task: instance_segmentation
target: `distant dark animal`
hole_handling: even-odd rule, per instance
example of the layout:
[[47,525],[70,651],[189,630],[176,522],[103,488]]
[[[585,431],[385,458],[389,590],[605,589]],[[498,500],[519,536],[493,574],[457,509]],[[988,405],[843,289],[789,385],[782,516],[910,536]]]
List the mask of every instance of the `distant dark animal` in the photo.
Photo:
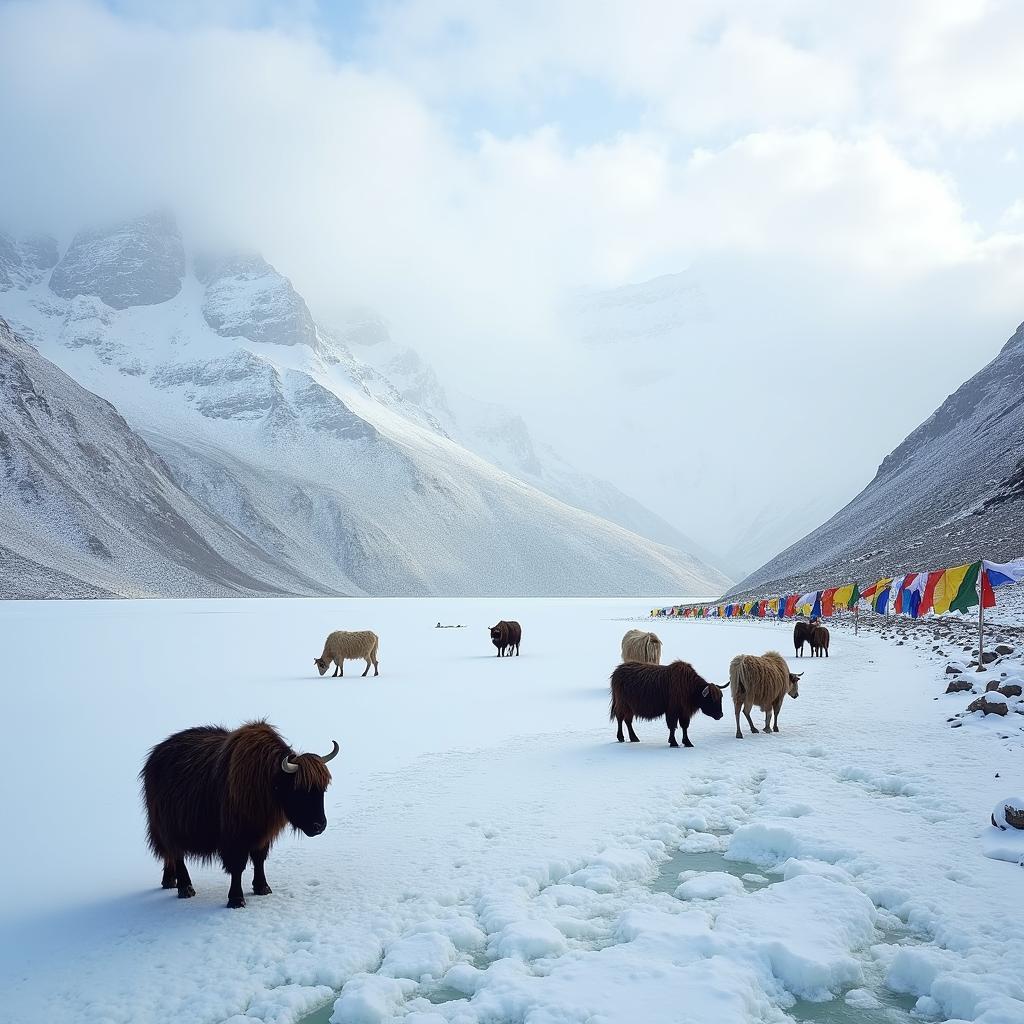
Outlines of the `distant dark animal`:
[[743,738],[739,720],[741,708],[752,733],[758,733],[749,713],[755,704],[766,713],[764,732],[769,732],[770,719],[774,713],[774,724],[771,731],[778,732],[778,713],[787,692],[794,699],[798,697],[798,682],[801,676],[790,672],[787,663],[779,653],[772,651],[762,656],[740,655],[733,658],[730,664],[730,680],[736,720],[736,738]]
[[656,634],[633,629],[626,632],[621,643],[621,662],[637,662],[649,664],[659,664],[662,650],[662,643]]
[[650,721],[664,716],[669,730],[669,746],[678,747],[675,732],[677,725],[682,726],[683,746],[693,747],[688,736],[688,726],[698,710],[715,720],[723,718],[721,688],[704,680],[690,664],[677,660],[666,666],[643,664],[635,662],[623,663],[616,668],[611,677],[611,702],[609,718],[618,722],[617,740],[624,743],[623,722],[627,726],[630,742],[639,742],[632,725],[634,718]]
[[507,650],[508,656],[512,656],[512,649],[514,648],[516,656],[519,656],[519,648],[522,632],[520,624],[513,620],[501,620],[494,626],[490,628],[490,635],[492,643],[498,650],[498,657],[505,656]]
[[344,660],[365,660],[366,666],[361,676],[366,677],[372,664],[375,676],[379,675],[378,651],[379,641],[377,634],[370,630],[352,631],[337,630],[331,633],[326,638],[322,654],[319,658],[314,658],[314,663],[322,677],[333,662],[335,666],[334,676],[344,676]]
[[321,834],[327,827],[323,796],[332,779],[326,764],[336,756],[340,746],[334,740],[332,752],[323,756],[307,753],[298,756],[270,724],[256,720],[231,731],[215,726],[194,727],[177,733],[153,747],[140,774],[147,812],[149,847],[163,863],[162,888],[176,888],[179,899],[196,895],[185,862],[186,856],[209,863],[217,856],[231,878],[227,907],[244,907],[241,877],[250,857],[253,863],[253,893],[260,896],[272,893],[263,870],[271,845],[288,824],[310,837]]
[[816,625],[812,622],[807,622],[800,620],[795,623],[793,638],[796,656],[802,658],[803,647],[805,643],[810,643]]
[[809,640],[812,657],[816,656],[821,657],[823,654],[826,659],[829,655],[830,632],[827,627],[818,625],[814,627],[813,632]]

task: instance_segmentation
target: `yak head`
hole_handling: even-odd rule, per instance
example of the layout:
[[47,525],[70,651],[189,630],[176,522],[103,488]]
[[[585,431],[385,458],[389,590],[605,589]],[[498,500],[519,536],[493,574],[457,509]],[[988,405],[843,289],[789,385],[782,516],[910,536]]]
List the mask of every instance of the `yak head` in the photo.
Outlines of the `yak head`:
[[319,657],[315,657],[314,662],[321,676],[325,674],[329,666],[329,662],[323,658]]
[[789,672],[788,681],[788,693],[790,697],[795,699],[799,696],[798,685],[799,679],[802,677],[803,673],[795,674]]
[[497,643],[501,637],[501,629],[499,625],[496,625],[489,630],[492,641]]
[[275,782],[275,792],[288,821],[295,829],[311,837],[321,834],[327,828],[327,820],[324,808],[324,794],[331,781],[331,772],[325,765],[339,753],[338,741],[333,741],[333,750],[327,755],[306,754],[294,755],[290,753],[283,758]]
[[720,720],[723,716],[722,702],[723,698],[722,688],[707,682],[699,692],[699,708],[702,713],[715,720]]

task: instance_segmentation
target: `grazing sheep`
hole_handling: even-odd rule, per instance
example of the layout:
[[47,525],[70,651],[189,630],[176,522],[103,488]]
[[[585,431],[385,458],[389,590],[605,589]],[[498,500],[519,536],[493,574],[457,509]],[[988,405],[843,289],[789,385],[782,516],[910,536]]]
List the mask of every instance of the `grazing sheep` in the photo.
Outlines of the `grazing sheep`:
[[755,704],[766,713],[764,731],[768,733],[771,716],[774,712],[774,723],[771,731],[778,732],[778,714],[784,698],[787,693],[794,699],[798,697],[798,681],[802,675],[791,673],[786,662],[778,652],[771,651],[762,656],[739,655],[733,658],[730,664],[730,679],[736,719],[736,738],[743,738],[740,726],[740,713],[742,709],[752,733],[758,732],[751,719],[750,712]]
[[498,657],[505,656],[506,649],[510,658],[514,647],[516,657],[519,656],[519,648],[522,632],[520,624],[514,620],[501,620],[494,626],[489,629],[492,643],[498,650]]
[[339,630],[330,633],[325,642],[322,655],[313,661],[322,677],[333,662],[336,667],[332,677],[344,676],[343,665],[345,660],[365,660],[367,666],[361,676],[366,677],[372,663],[375,676],[379,675],[378,660],[378,650],[379,638],[374,632],[367,630],[351,632]]
[[633,718],[650,721],[664,716],[669,730],[669,746],[678,747],[675,735],[677,725],[682,727],[684,747],[693,747],[688,737],[688,726],[698,710],[716,720],[722,719],[722,689],[705,681],[690,664],[677,660],[666,666],[643,664],[632,662],[619,665],[611,675],[611,702],[609,718],[618,722],[617,740],[624,743],[623,722],[627,727],[631,742],[640,742],[632,727]]
[[827,627],[818,625],[814,627],[813,631],[809,639],[811,649],[812,657],[816,656],[820,657],[823,655],[827,658],[829,654],[830,632]]
[[633,629],[628,631],[623,637],[621,645],[621,662],[634,662],[658,665],[661,657],[662,645],[660,640],[656,634]]

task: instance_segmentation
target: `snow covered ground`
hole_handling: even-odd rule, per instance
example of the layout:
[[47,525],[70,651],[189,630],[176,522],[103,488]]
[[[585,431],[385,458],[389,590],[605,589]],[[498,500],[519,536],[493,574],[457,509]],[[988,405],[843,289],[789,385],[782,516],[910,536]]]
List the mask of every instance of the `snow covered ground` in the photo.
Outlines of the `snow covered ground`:
[[[924,634],[907,639],[835,629],[829,660],[802,659],[801,697],[782,707],[779,734],[734,740],[731,717],[693,722],[694,749],[669,749],[664,723],[640,723],[641,745],[618,745],[607,717],[607,683],[624,629],[656,602],[501,600],[311,600],[8,603],[0,606],[7,764],[1,795],[8,827],[1,849],[0,985],[4,1022],[206,1022],[476,1024],[969,1020],[1002,1024],[1024,1022],[1024,869],[985,855],[996,801],[1023,792],[1022,737],[990,719],[951,729],[969,694],[944,694],[948,658]],[[323,837],[283,838],[266,865],[274,893],[237,912],[224,909],[228,880],[213,868],[192,871],[198,897],[184,902],[159,889],[159,866],[147,855],[136,775],[149,746],[178,728],[211,721],[234,724],[265,714],[296,747],[323,750],[340,740]],[[723,682],[733,653],[791,649],[786,623],[658,622],[667,658],[685,657],[710,680]],[[320,678],[311,664],[331,628],[373,628],[381,635],[381,677]],[[501,616],[523,622],[521,658],[495,659],[485,629]]]

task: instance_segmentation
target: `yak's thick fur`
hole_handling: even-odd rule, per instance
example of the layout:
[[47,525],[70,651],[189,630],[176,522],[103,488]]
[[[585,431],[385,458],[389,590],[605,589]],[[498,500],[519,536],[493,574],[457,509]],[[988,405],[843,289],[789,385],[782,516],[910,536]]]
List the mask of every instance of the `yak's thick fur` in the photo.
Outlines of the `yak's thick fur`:
[[810,644],[816,624],[816,622],[806,622],[801,620],[794,623],[794,630],[793,639],[796,656],[801,657],[803,653],[803,647],[805,643]]
[[814,627],[814,629],[809,639],[812,657],[816,656],[820,657],[823,656],[827,658],[829,654],[830,632],[827,627],[819,625]]
[[621,659],[622,663],[631,662],[636,662],[655,665],[660,664],[662,648],[662,643],[656,634],[633,629],[628,631],[623,637],[621,645]]
[[331,632],[326,639],[322,654],[319,658],[314,658],[314,663],[322,677],[333,662],[335,666],[334,677],[345,675],[343,669],[345,660],[363,660],[367,663],[362,677],[367,675],[372,664],[375,676],[379,675],[378,656],[379,639],[376,633],[368,630],[356,631],[338,631]]
[[798,681],[801,676],[792,673],[781,654],[771,651],[762,656],[740,655],[733,658],[730,664],[730,681],[736,720],[736,738],[743,738],[740,725],[740,713],[742,709],[752,733],[758,732],[751,719],[750,712],[753,706],[757,706],[766,713],[764,732],[768,732],[771,718],[774,713],[774,724],[771,731],[778,732],[778,715],[784,698],[787,693],[793,698],[798,698]]
[[623,722],[627,726],[630,742],[640,742],[632,726],[633,719],[653,720],[664,716],[669,730],[669,743],[673,748],[678,746],[675,736],[676,725],[682,726],[683,746],[692,747],[688,734],[688,725],[698,710],[715,720],[722,719],[722,689],[704,680],[690,664],[677,660],[665,666],[629,662],[618,665],[611,677],[611,694],[610,719],[618,722],[617,740],[624,743]]
[[501,620],[489,630],[492,643],[498,650],[498,657],[505,656],[507,650],[508,656],[512,656],[513,648],[516,656],[519,656],[519,649],[522,633],[520,624],[514,620]]
[[[324,793],[332,778],[324,758],[315,754],[296,754],[273,727],[264,721],[255,721],[231,731],[217,726],[196,727],[179,732],[153,747],[140,774],[148,819],[148,839],[151,850],[164,864],[162,888],[176,888],[180,899],[195,895],[185,863],[186,856],[208,862],[218,857],[231,878],[228,907],[245,906],[240,877],[251,857],[254,866],[253,891],[257,896],[270,894],[263,867],[271,845],[288,824],[312,837],[325,830]],[[286,772],[282,766],[286,756],[295,770]]]

